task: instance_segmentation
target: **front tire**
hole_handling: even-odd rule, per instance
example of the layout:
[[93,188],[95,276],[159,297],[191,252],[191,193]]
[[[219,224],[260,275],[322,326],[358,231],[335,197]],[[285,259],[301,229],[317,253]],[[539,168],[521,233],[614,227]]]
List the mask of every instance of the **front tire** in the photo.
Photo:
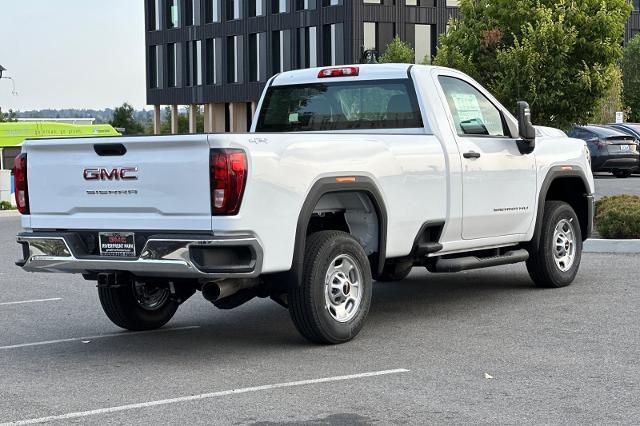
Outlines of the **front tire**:
[[363,248],[354,237],[347,233],[338,231],[320,231],[308,237],[305,250],[302,282],[294,285],[289,289],[288,300],[290,314],[297,329],[305,338],[314,343],[329,344],[344,343],[354,338],[362,328],[370,307],[372,291],[372,280],[369,262]]
[[148,284],[133,283],[115,287],[98,287],[99,298],[103,309],[108,318],[116,325],[127,330],[136,331],[152,330],[164,326],[174,315],[180,304],[172,299],[168,289],[158,287]]
[[558,288],[568,286],[573,282],[578,271],[581,259],[583,241],[577,215],[571,206],[565,202],[555,201],[548,201],[545,206],[539,245],[537,250],[530,252],[530,256],[526,263],[529,274],[535,285],[544,288]]

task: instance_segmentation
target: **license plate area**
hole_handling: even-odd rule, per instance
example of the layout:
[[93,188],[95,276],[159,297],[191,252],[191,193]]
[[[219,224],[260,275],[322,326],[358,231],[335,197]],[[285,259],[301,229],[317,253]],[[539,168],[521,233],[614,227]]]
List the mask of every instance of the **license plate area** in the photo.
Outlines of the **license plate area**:
[[102,232],[98,234],[99,238],[99,248],[100,256],[113,257],[122,257],[131,258],[136,257],[135,238],[135,234],[128,232]]

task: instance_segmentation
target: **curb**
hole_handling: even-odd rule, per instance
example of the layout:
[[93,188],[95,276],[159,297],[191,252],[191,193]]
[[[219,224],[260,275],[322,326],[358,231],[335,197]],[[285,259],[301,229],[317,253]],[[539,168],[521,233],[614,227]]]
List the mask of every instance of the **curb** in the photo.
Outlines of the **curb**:
[[590,239],[584,242],[583,252],[588,253],[640,253],[640,239],[617,240],[597,239]]
[[16,210],[0,210],[0,218],[9,217],[19,217],[20,215],[20,213]]

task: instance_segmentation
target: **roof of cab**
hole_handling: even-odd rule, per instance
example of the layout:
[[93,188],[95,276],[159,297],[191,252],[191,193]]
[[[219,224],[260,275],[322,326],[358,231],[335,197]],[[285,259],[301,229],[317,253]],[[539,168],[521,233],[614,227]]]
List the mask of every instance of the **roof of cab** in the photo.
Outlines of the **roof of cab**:
[[[348,79],[355,80],[374,80],[407,78],[409,67],[429,67],[429,66],[405,64],[355,64],[351,65],[343,65],[320,67],[290,71],[276,75],[272,81],[272,85],[276,86],[302,84],[316,83],[320,81],[344,81]],[[359,76],[325,78],[319,79],[318,75],[321,70],[331,68],[342,68],[345,67],[355,67],[359,68]]]

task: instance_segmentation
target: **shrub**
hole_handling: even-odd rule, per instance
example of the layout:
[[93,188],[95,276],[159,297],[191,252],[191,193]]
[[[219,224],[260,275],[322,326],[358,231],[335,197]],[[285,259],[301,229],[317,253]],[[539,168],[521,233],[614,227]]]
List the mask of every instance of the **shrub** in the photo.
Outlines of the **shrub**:
[[595,219],[597,230],[604,238],[613,239],[640,239],[640,197],[629,195],[615,195],[617,196],[605,197],[596,203],[596,215]]
[[0,210],[13,210],[15,209],[10,202],[4,201],[0,201]]

